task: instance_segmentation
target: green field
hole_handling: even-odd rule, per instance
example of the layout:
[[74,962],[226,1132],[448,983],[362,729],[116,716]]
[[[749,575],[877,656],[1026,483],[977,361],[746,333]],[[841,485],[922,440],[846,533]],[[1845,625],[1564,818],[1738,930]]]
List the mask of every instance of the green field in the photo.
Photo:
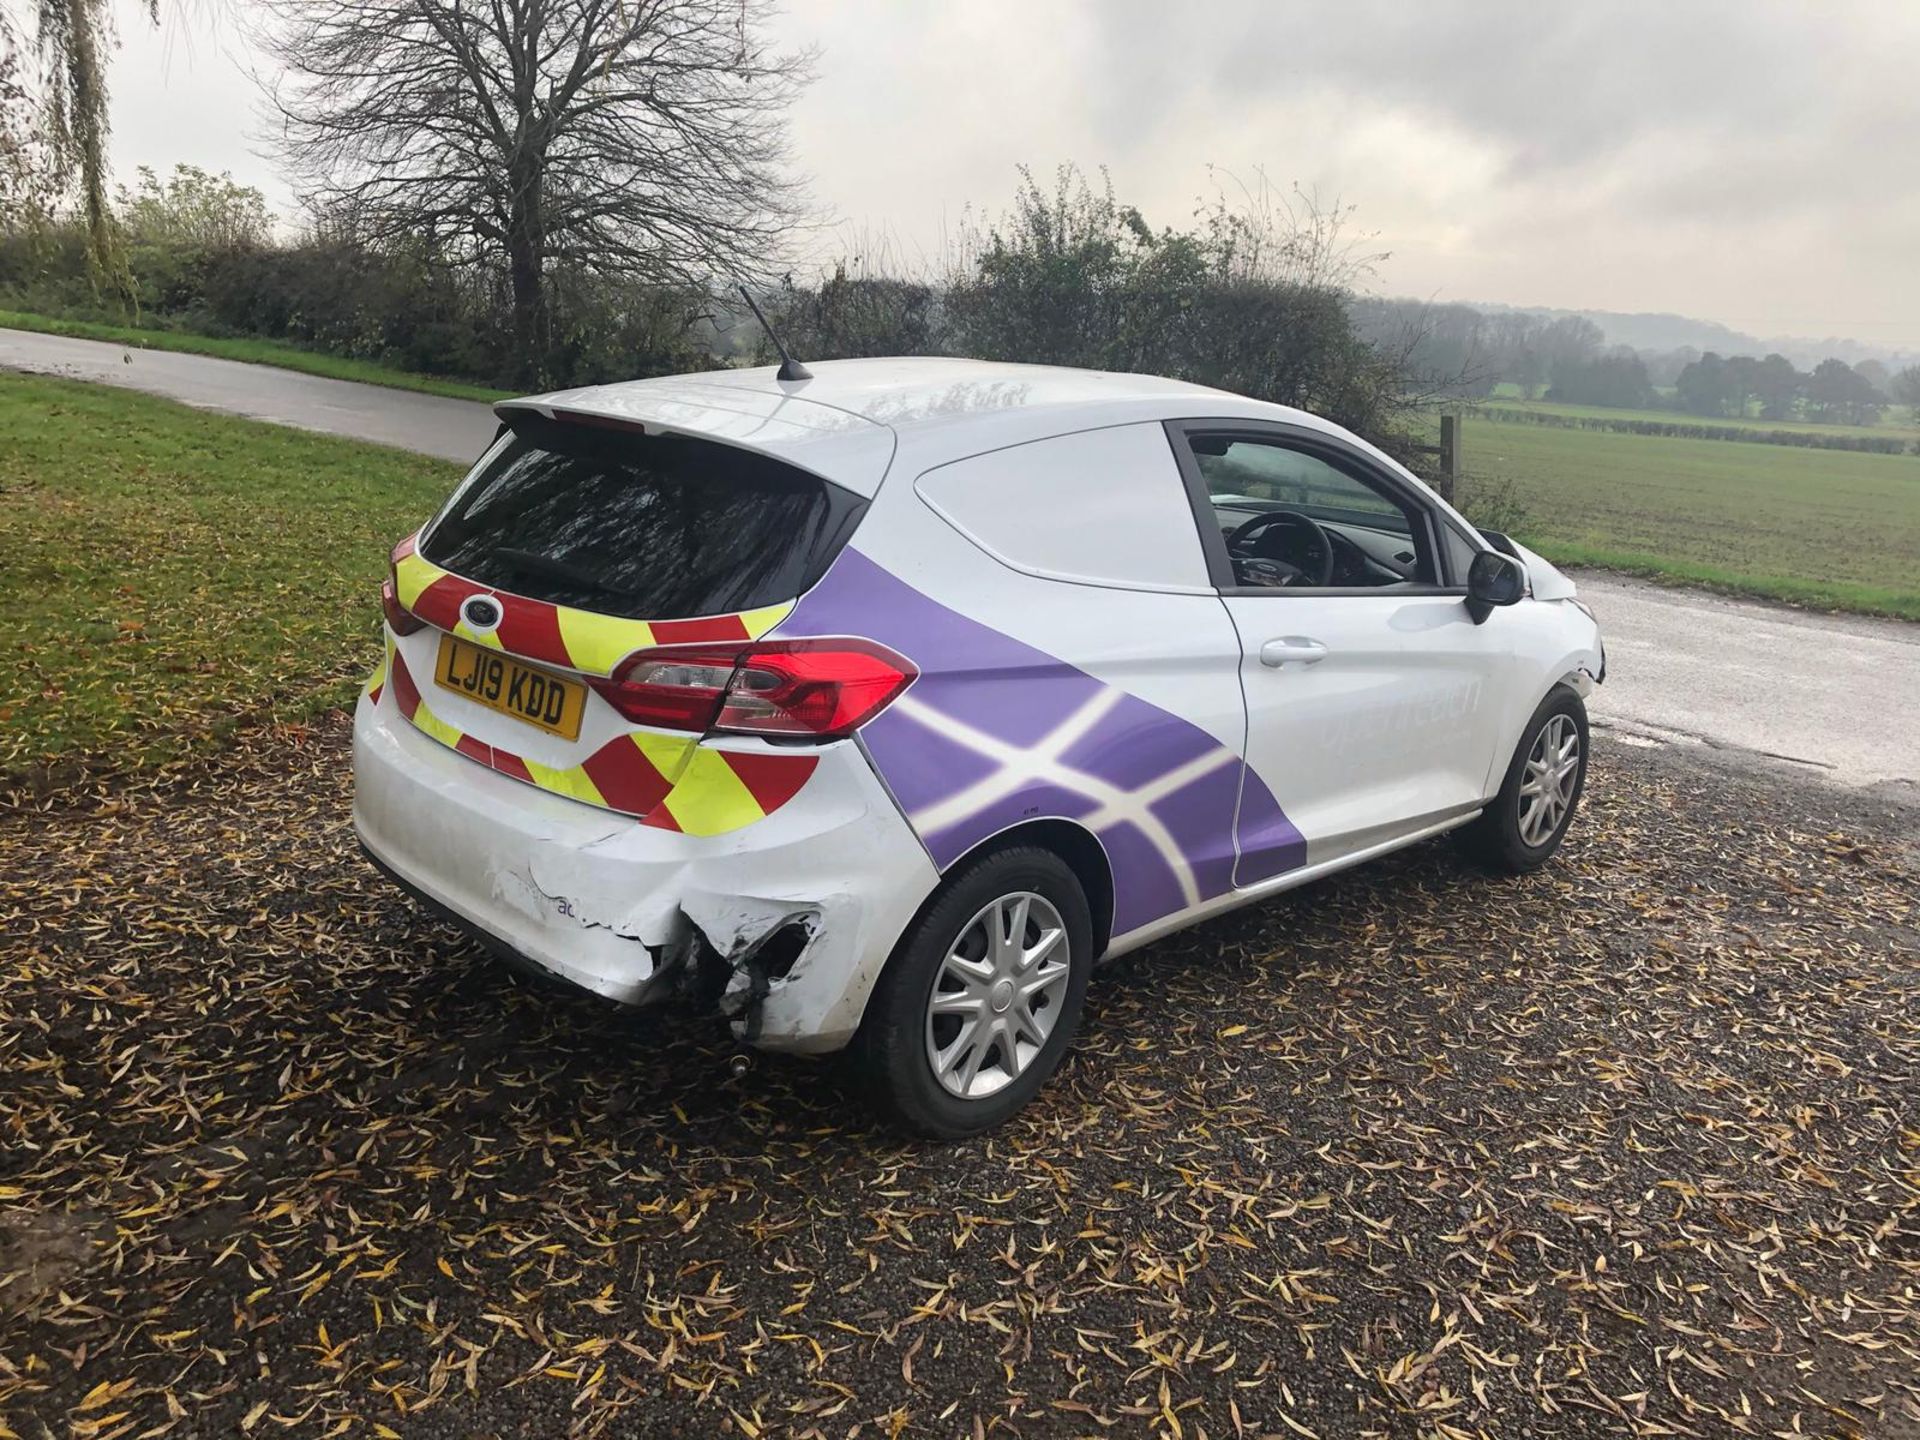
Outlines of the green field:
[[10,639],[0,669],[0,779],[13,780],[148,766],[211,747],[240,723],[295,722],[348,698],[377,655],[378,588],[388,547],[419,524],[458,479],[457,466],[390,450],[207,413],[117,388],[0,373],[0,603]]
[[1823,424],[1793,420],[1768,420],[1752,416],[1744,418],[1696,416],[1680,410],[1623,409],[1495,397],[1485,403],[1488,418],[1497,422],[1502,410],[1596,420],[1647,421],[1659,423],[1697,425],[1748,431],[1781,431],[1819,435],[1920,439],[1920,425],[1907,407],[1889,406],[1880,424],[1869,426]]
[[273,366],[324,377],[485,402],[509,398],[511,393],[460,381],[395,369],[375,362],[341,357],[260,339],[212,337],[186,332],[80,321],[0,309],[0,327],[112,342],[132,347],[189,353]]
[[1525,513],[1517,536],[1557,562],[1608,566],[1822,607],[1920,618],[1920,457],[1825,451],[1778,445],[1658,437],[1469,420],[1465,422],[1463,502],[1470,509],[1507,487]]

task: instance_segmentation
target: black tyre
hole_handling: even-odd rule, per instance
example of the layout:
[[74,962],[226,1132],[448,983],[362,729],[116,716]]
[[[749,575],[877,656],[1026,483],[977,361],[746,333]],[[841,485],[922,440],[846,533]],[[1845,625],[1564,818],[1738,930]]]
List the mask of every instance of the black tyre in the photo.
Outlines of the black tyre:
[[1022,1108],[1057,1067],[1077,1029],[1092,961],[1092,928],[1085,893],[1071,869],[1050,850],[1020,846],[983,857],[949,876],[899,942],[868,1003],[854,1058],[862,1078],[903,1129],[932,1138],[957,1139],[994,1128]]
[[1477,862],[1500,873],[1521,874],[1539,869],[1554,855],[1571,823],[1583,791],[1589,747],[1589,725],[1583,702],[1571,689],[1556,686],[1528,720],[1499,792],[1479,818],[1457,832],[1463,849]]

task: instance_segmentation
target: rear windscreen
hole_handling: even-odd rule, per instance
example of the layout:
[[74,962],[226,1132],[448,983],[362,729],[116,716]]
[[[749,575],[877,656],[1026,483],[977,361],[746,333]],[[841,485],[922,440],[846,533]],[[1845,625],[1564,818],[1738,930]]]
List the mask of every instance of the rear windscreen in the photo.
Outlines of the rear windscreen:
[[866,503],[850,492],[790,466],[719,443],[516,416],[511,440],[463,487],[425,537],[420,553],[434,564],[481,584],[564,606],[635,619],[672,619],[737,612],[794,599],[814,583],[840,549]]

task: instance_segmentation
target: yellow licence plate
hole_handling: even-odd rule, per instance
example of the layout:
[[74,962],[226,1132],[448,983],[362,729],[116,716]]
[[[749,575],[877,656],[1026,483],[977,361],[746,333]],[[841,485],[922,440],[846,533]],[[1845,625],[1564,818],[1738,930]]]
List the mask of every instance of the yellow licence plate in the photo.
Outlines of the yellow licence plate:
[[435,677],[438,684],[490,709],[567,739],[577,739],[585,705],[586,686],[451,636],[442,636]]

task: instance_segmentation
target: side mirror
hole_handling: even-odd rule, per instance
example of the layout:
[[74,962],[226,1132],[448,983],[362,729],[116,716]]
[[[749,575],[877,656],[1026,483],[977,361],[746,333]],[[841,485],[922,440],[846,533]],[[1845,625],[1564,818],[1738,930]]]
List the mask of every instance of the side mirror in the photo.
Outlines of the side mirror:
[[1467,580],[1467,607],[1474,624],[1484,623],[1494,608],[1515,604],[1527,595],[1528,579],[1524,565],[1514,557],[1490,550],[1476,553],[1469,569]]

